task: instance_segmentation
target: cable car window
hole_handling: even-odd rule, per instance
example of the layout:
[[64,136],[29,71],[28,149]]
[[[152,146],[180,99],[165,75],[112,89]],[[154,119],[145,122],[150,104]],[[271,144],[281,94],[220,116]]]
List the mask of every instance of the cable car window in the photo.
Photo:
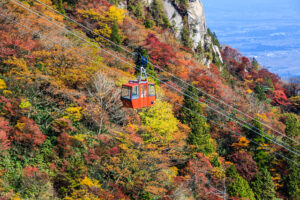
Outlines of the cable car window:
[[144,85],[144,97],[148,96],[147,95],[147,85]]
[[150,85],[149,83],[148,88],[149,92],[148,90],[148,96],[155,96],[156,95],[155,90],[155,86],[154,85]]
[[138,86],[134,86],[132,89],[132,99],[138,99],[139,97],[139,93]]
[[121,97],[124,98],[130,99],[130,90],[131,88],[127,86],[123,86],[122,89]]

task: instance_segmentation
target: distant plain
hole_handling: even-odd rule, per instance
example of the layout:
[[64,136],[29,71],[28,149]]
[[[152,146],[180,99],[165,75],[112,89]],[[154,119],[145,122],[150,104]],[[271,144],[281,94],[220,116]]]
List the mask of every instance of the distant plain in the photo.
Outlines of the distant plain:
[[225,44],[237,49],[244,55],[250,57],[255,57],[261,64],[272,72],[277,74],[283,78],[291,76],[300,76],[300,0],[252,0],[248,1],[232,0],[202,0],[206,14],[207,26],[214,32],[216,32],[221,44]]

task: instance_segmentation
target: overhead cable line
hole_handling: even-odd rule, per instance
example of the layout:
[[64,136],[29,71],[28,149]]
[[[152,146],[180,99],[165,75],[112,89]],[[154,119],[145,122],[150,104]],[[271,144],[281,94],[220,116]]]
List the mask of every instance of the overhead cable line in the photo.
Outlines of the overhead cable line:
[[[275,138],[268,134],[263,131],[263,135],[257,132],[257,131],[261,131],[256,127],[234,116],[236,118],[234,119],[223,113],[219,113],[221,112],[215,108],[208,106],[210,109],[218,113],[223,115],[239,124],[257,134],[259,134],[263,137],[268,140],[270,140],[267,136],[271,137],[276,144],[284,148],[287,148],[284,145],[289,147],[290,148],[294,150],[291,150],[299,156],[299,150],[287,144],[282,141],[280,141],[276,138]],[[36,15],[41,17],[56,26],[65,30],[76,37],[77,37],[95,47],[102,50],[112,56],[126,63],[132,67],[136,67],[130,63],[126,60],[125,61],[120,58],[121,57],[116,56],[110,52],[108,52],[100,47],[88,41],[82,37],[79,36],[68,29],[63,26],[59,26],[59,25],[55,23],[58,21],[50,17],[46,16],[42,13],[38,11],[34,12],[33,9],[21,5],[17,3],[20,6]],[[213,106],[215,106],[221,110],[229,114],[228,112],[218,106],[217,106],[213,104]],[[118,54],[118,55],[123,57],[124,59],[128,59],[122,55]],[[206,100],[204,99],[200,99],[202,100],[206,103],[208,104]],[[199,100],[193,100],[196,101],[202,104],[203,104],[203,102],[199,102]],[[165,84],[169,87],[172,86],[163,82]],[[184,88],[179,86],[180,88],[184,90]],[[15,2],[14,0],[10,0],[10,1]],[[54,22],[53,22],[49,20],[54,20]],[[196,88],[194,86],[190,85],[194,88]],[[16,1],[20,3],[20,2],[16,0]],[[178,92],[182,93],[181,91]],[[296,140],[291,139],[294,141]],[[56,11],[56,12],[60,13],[57,11]],[[58,22],[58,23],[62,24],[59,22]],[[255,131],[253,129],[257,130]],[[277,142],[274,141],[277,140]]]
[[[16,24],[21,26],[27,29],[32,33],[34,33],[45,38],[45,39],[50,41],[64,48],[61,44],[50,39],[48,37],[41,33],[33,30],[29,27],[20,23],[15,20],[0,13],[0,15]],[[216,122],[210,119],[209,119],[203,115],[194,111],[187,107],[178,103],[170,98],[168,98],[171,101],[185,109],[186,109],[202,117],[219,126],[220,127],[227,129],[234,134],[239,136],[242,137],[246,137],[242,135],[227,127],[223,126]],[[109,70],[113,70],[112,69],[91,59],[85,56],[83,56],[78,52],[74,50],[70,50],[72,51],[82,58],[94,63],[100,66]],[[274,153],[287,160],[299,166],[299,163],[296,162],[283,155],[276,152],[274,152]],[[262,146],[258,143],[250,139],[246,138],[247,139],[252,142],[263,148],[268,148],[263,146]],[[273,150],[269,148],[270,152],[271,151]],[[189,97],[188,94],[187,96]],[[166,98],[168,97],[164,97]]]
[[[283,137],[285,137],[299,145],[300,143],[292,138],[276,130],[267,124],[256,118],[249,115],[231,105],[228,104],[222,100],[215,97],[187,82],[179,78],[171,73],[156,65],[153,65],[150,61],[149,64],[158,69],[168,74],[177,80],[184,84],[188,86],[191,86],[197,90],[197,91],[202,93],[208,96],[216,101],[221,103],[226,106],[238,112],[248,118],[255,121],[260,123],[264,126],[282,136]],[[38,0],[34,0],[37,2],[52,10],[58,14],[63,16],[79,26],[85,29],[107,41],[115,46],[119,47],[120,48],[133,56],[135,56],[135,54],[128,50],[124,47],[121,45],[115,43],[107,38],[103,36],[98,33],[95,33],[95,31],[87,27],[68,16],[54,9],[48,5]],[[208,99],[207,101],[213,102],[212,101]],[[256,128],[251,125],[249,125],[253,127],[251,128]],[[100,42],[101,46],[104,46],[101,44]],[[227,112],[229,111],[224,111]]]
[[[56,26],[65,30],[76,37],[103,51],[107,53],[115,58],[120,60],[132,67],[137,69],[135,66],[128,62],[129,61],[124,60],[118,56],[111,53],[89,41],[81,37],[69,30],[56,24],[40,14],[37,13],[31,9],[13,0],[9,0],[12,2],[22,7],[28,11],[46,20]],[[235,122],[247,129],[248,129],[253,132],[281,147],[298,156],[300,155],[300,154],[286,147],[287,146],[291,147],[290,148],[294,149],[294,148],[289,146],[290,145],[285,144],[286,146],[277,142],[262,134],[252,129],[246,125],[227,115],[206,104],[207,107],[216,112],[222,115],[230,120]],[[171,88],[175,89],[179,94],[186,95],[188,96],[195,101],[201,104],[205,104],[204,103],[186,94],[180,90],[169,84],[157,78],[150,74],[148,75]],[[266,135],[270,136],[267,134],[266,134]]]
[[[250,124],[242,120],[238,119],[233,119],[233,118],[206,104],[208,108],[218,113],[239,124],[245,128],[257,134],[258,134],[264,138],[271,141],[280,146],[294,153],[298,156],[300,155],[298,150],[291,146],[281,141],[278,141],[276,137],[275,140],[272,136],[267,134],[268,133],[263,132],[263,134],[259,133],[257,128]],[[112,56],[124,62],[130,66],[136,68],[135,66],[130,63],[126,60],[121,59],[120,57],[113,54],[92,43],[84,38],[73,32],[63,26],[61,26],[54,22],[49,20],[53,20],[57,22],[56,20],[52,18],[48,18],[42,13],[33,9],[31,9],[25,6],[17,0],[16,1],[12,0],[8,0],[20,6],[30,12],[46,20],[56,26],[67,31],[68,32],[73,35],[95,47],[102,50]],[[162,81],[162,83],[168,86],[169,87],[173,88],[175,87],[171,85]],[[204,104],[204,103],[194,98],[192,98],[193,100],[198,102],[202,104]],[[151,74],[149,75],[160,82],[161,80],[154,77]],[[184,94],[184,93],[176,88],[176,89],[179,93]],[[257,131],[253,130],[252,128],[256,129]],[[288,148],[284,146],[288,146],[289,148]],[[290,148],[293,149],[293,150],[288,149]],[[239,122],[242,121],[243,123]],[[272,139],[268,138],[271,137]],[[182,86],[181,89],[183,89]],[[221,109],[221,110],[225,111],[222,109]]]

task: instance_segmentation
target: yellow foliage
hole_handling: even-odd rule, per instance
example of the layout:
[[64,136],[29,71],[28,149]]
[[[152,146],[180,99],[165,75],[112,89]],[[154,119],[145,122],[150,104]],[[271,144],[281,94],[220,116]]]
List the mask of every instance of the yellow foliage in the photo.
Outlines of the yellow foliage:
[[144,138],[148,141],[156,141],[161,140],[164,142],[168,141],[172,139],[172,133],[173,133],[178,130],[178,127],[179,121],[175,118],[173,113],[171,104],[157,100],[154,106],[150,108],[144,112],[142,112],[139,114],[144,125],[147,131],[148,132],[144,134]]
[[129,123],[126,128],[133,129],[134,132],[138,131],[138,129],[137,125]]
[[80,134],[76,135],[70,137],[78,141],[83,142],[84,142],[84,140],[89,136],[84,134],[83,134]]
[[111,28],[107,23],[100,21],[98,22],[99,28],[100,29],[94,29],[94,31],[97,35],[101,35],[102,37],[98,37],[95,38],[97,42],[106,43],[108,42],[103,38],[103,37],[107,38],[110,38],[112,32]]
[[31,77],[30,76],[31,74],[28,68],[27,64],[23,58],[19,58],[13,57],[6,60],[2,62],[10,66],[10,71],[5,75],[8,76],[15,76],[17,80],[18,79],[21,79],[29,81],[29,80],[25,78]]
[[232,146],[238,148],[244,147],[248,147],[250,142],[249,140],[248,140],[244,137],[240,137],[238,143],[233,143]]
[[221,168],[215,167],[210,171],[210,174],[219,179],[224,177],[225,176],[224,172]]
[[119,24],[122,24],[125,17],[125,12],[126,14],[125,10],[124,10],[113,5],[114,6],[110,6],[109,10],[106,13],[106,14],[110,20],[115,21]]
[[297,96],[295,96],[288,99],[298,108],[300,108],[300,95],[299,95]]
[[125,144],[120,144],[119,147],[123,150],[127,150],[128,148],[129,147]]
[[25,124],[26,123],[20,123],[19,120],[15,126],[17,129],[22,130],[24,128]]
[[248,89],[247,92],[249,94],[253,93],[254,92],[250,89]]
[[20,104],[19,103],[19,108],[23,109],[27,108],[31,106],[31,103],[30,102],[26,100],[22,100]]
[[71,119],[73,121],[80,121],[82,118],[82,108],[80,107],[69,107],[65,110],[66,116],[64,116],[64,118],[69,119]]
[[261,119],[267,122],[269,122],[269,120],[266,115],[267,114],[263,114],[255,113],[255,115],[259,117]]
[[225,165],[230,166],[234,165],[233,164],[232,162],[228,161],[227,162],[226,160]]
[[5,89],[7,87],[5,81],[1,79],[0,80],[0,89]]
[[91,188],[92,187],[100,188],[101,186],[99,183],[99,181],[94,179],[91,179],[85,176],[80,182],[81,185],[85,185]]
[[72,193],[71,197],[69,196],[65,197],[64,200],[104,200],[104,198],[101,198],[97,196],[86,190],[76,190]]
[[178,174],[178,168],[174,166],[172,167],[171,167],[165,170],[165,172],[167,176],[169,181],[172,182],[173,178],[175,178]]
[[96,9],[90,8],[92,9],[84,10],[78,9],[78,11],[77,9],[78,13],[83,14],[81,15],[85,18],[88,18],[94,20],[99,20],[103,17],[96,11],[94,10]]
[[3,94],[6,95],[14,94],[9,90],[3,90]]
[[[78,10],[79,13],[85,18],[97,21],[98,25],[98,28],[93,30],[95,33],[97,37],[95,39],[96,41],[101,43],[108,44],[107,40],[103,39],[103,37],[108,38],[110,38],[112,32],[111,28],[113,23],[115,22],[120,25],[122,25],[126,14],[125,10],[115,7],[117,6],[111,5],[108,10],[102,14],[93,9],[85,10]],[[120,34],[122,40],[124,39],[122,34]]]
[[92,54],[90,50],[82,47],[78,50],[78,48],[74,47],[67,49],[63,49],[56,45],[52,51],[40,50],[42,51],[36,51],[32,53],[35,58],[36,56],[36,61],[41,67],[43,69],[42,72],[48,76],[47,78],[51,79],[51,83],[57,87],[62,87],[64,86],[80,88],[85,86],[94,72],[98,70],[99,66],[95,65],[97,64],[87,62],[84,58],[80,57],[76,52],[80,50],[84,50],[88,54],[94,56],[93,51]]

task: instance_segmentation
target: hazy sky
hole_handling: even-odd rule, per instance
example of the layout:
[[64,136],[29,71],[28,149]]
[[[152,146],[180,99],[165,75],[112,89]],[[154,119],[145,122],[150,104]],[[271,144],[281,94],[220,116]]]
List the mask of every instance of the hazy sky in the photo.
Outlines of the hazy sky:
[[256,57],[260,63],[271,71],[281,76],[300,75],[300,0],[250,0],[246,1],[242,0],[201,0],[204,5],[208,27],[216,33],[221,43],[229,45],[240,50],[246,56]]

